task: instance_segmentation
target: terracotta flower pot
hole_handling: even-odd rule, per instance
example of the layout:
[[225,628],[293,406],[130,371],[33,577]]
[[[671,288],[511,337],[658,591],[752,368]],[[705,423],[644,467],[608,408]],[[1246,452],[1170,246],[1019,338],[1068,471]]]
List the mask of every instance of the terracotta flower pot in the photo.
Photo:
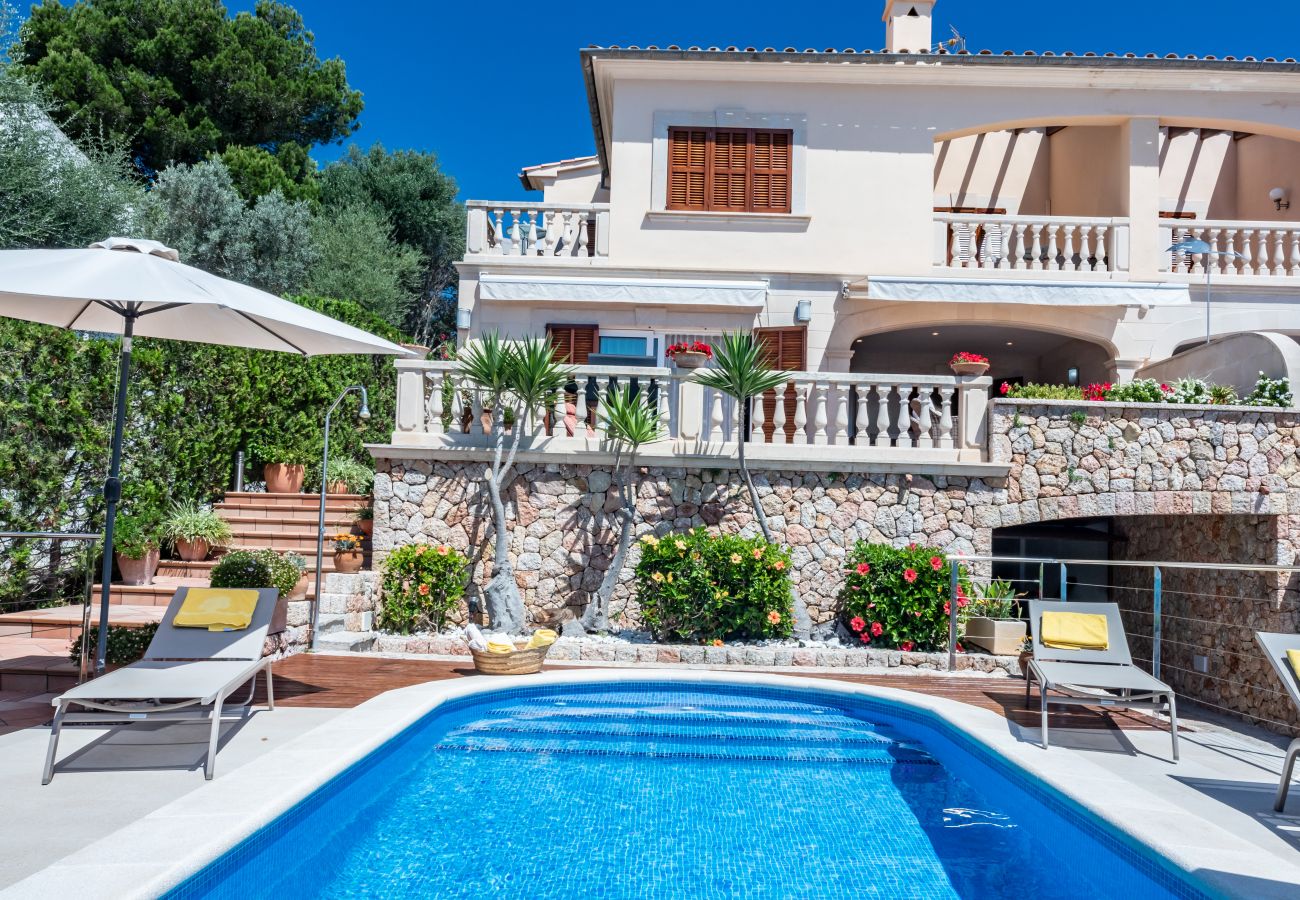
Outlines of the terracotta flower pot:
[[708,358],[705,353],[693,352],[679,352],[673,356],[673,361],[678,368],[691,370],[699,368],[707,364]]
[[989,363],[967,362],[950,363],[950,367],[955,374],[979,376],[984,374],[989,368]]
[[367,537],[372,536],[374,523],[372,519],[359,519],[354,523],[361,534]]
[[359,549],[353,550],[335,550],[333,554],[334,567],[337,572],[348,574],[360,571],[363,563],[363,552]]
[[1021,651],[1018,658],[1019,667],[1023,678],[1027,678],[1027,674],[1029,661],[1033,658],[1033,651]]
[[267,493],[300,493],[305,477],[305,466],[280,463],[267,463],[264,467],[264,476]]
[[136,559],[127,558],[120,553],[115,554],[118,567],[121,573],[123,585],[142,586],[151,584],[160,562],[160,554],[158,549],[148,551],[143,557]]
[[176,550],[181,560],[189,562],[197,562],[205,560],[211,550],[211,546],[207,540],[201,538],[191,539],[177,539],[176,544]]
[[334,481],[328,483],[327,489],[327,493],[332,495],[345,494],[350,493],[346,481]]
[[308,589],[309,581],[309,575],[305,570],[300,577],[289,595],[289,599],[297,600],[305,598]]

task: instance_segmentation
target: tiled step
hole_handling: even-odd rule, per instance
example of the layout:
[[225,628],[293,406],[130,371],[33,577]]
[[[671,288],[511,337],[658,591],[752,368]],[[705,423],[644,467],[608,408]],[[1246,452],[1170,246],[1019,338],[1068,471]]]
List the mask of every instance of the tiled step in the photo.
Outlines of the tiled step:
[[67,657],[70,641],[63,639],[7,637],[0,639],[0,692],[27,692],[31,693],[62,692],[76,685],[78,673],[77,668]]
[[375,641],[375,634],[371,632],[358,632],[338,631],[333,633],[322,635],[317,639],[317,650],[331,652],[365,652],[371,650]]
[[[319,506],[319,494],[304,494],[239,493],[229,492],[216,506],[218,510],[229,510],[234,513],[235,508],[254,509],[304,509],[317,510]],[[370,495],[354,494],[328,494],[326,500],[327,511],[350,512],[371,502]]]
[[[198,562],[191,562],[164,559],[160,563],[156,577],[164,577],[196,579],[205,583],[210,579],[212,570],[218,560],[214,559]],[[315,568],[315,553],[313,552],[298,554],[304,558],[309,581],[314,580]],[[327,575],[335,571],[331,549],[327,546],[322,567],[322,573]]]
[[[283,529],[276,532],[264,532],[235,528],[232,548],[258,548],[269,547],[282,552],[291,551],[302,553],[309,551],[314,552],[316,548],[318,535],[315,529]],[[369,538],[362,543],[368,548]]]
[[[288,515],[276,510],[263,510],[257,512],[266,513],[254,515],[242,510],[236,511],[222,510],[218,509],[218,513],[232,528],[250,531],[272,532],[284,529],[293,530],[310,529],[314,532],[318,522],[318,510],[289,511]],[[349,512],[327,510],[325,522],[327,531],[349,530],[354,522],[354,516]]]
[[[152,584],[140,586],[123,585],[115,583],[111,585],[110,598],[110,605],[134,605],[166,607],[174,595],[177,588],[182,586],[195,587],[207,587],[210,581],[206,576],[199,578],[192,577],[182,578],[162,576],[156,576]],[[314,579],[310,578],[305,599],[315,599]],[[94,585],[95,596],[99,597],[100,585]]]
[[[84,606],[78,604],[58,607],[0,614],[0,637],[26,637],[42,639],[70,641],[80,637]],[[110,624],[114,626],[137,627],[162,620],[163,606],[143,605],[110,605]],[[92,624],[98,623],[98,606],[94,603],[91,610]]]

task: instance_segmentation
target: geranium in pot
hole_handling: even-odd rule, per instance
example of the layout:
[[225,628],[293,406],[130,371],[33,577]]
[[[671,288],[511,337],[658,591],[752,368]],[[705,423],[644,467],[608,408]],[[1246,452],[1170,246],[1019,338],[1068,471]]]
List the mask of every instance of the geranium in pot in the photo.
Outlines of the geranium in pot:
[[206,559],[211,549],[227,545],[234,536],[229,524],[210,508],[201,506],[193,501],[176,503],[162,525],[163,538],[173,545],[180,558],[184,561],[196,562]]
[[363,506],[356,510],[354,516],[354,524],[363,536],[370,537],[373,533],[373,518],[374,512],[372,506]]
[[703,342],[695,341],[693,342],[681,342],[673,344],[666,348],[665,355],[675,363],[678,368],[685,369],[696,369],[706,364],[713,356],[712,346]]
[[363,562],[363,552],[361,548],[362,537],[356,534],[348,533],[339,533],[331,537],[334,549],[333,556],[335,570],[341,573],[354,573],[360,570]]
[[306,476],[306,465],[309,461],[309,454],[300,448],[289,444],[261,444],[256,449],[256,454],[264,461],[263,474],[267,493],[284,493],[293,494],[300,493]]
[[985,356],[967,351],[960,351],[950,359],[949,364],[953,372],[959,375],[983,375],[990,367],[989,359]]
[[151,584],[160,562],[159,548],[160,544],[156,530],[142,516],[126,515],[116,518],[113,544],[117,565],[125,585],[139,586]]
[[1003,580],[994,580],[985,585],[972,585],[969,589],[972,595],[969,607],[965,635],[966,641],[996,655],[1010,655],[1018,653],[1026,635],[1026,621],[1014,617],[1017,596],[1010,582]]

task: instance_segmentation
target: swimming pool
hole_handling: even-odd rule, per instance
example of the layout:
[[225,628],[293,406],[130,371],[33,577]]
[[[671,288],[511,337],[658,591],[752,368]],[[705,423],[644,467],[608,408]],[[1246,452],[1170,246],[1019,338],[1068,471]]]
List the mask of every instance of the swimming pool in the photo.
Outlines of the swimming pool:
[[514,688],[450,700],[172,891],[169,897],[372,897],[667,898],[672,897],[957,898],[1201,897],[1200,891],[1155,856],[928,713],[878,699],[816,690],[721,684],[617,682]]

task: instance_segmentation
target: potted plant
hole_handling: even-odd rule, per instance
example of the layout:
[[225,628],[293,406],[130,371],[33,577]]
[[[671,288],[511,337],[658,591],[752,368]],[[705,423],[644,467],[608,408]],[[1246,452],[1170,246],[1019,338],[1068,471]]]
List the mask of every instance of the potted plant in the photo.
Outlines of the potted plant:
[[954,373],[960,375],[972,375],[976,376],[983,375],[990,367],[989,359],[985,356],[967,351],[962,351],[957,353],[950,359],[949,364]]
[[256,449],[257,454],[264,461],[263,474],[267,493],[282,493],[295,494],[301,492],[306,474],[307,453],[297,447],[281,444],[261,444]]
[[309,583],[309,577],[305,557],[292,551],[284,554],[282,558],[284,565],[294,567],[298,573],[298,578],[289,593],[289,598],[295,600],[305,599]]
[[1012,655],[1020,650],[1026,635],[1026,621],[1014,617],[1017,596],[1010,582],[1003,580],[994,580],[983,586],[972,585],[970,589],[972,594],[966,626],[965,638],[968,643],[978,646],[995,655]]
[[115,525],[114,543],[115,557],[124,585],[139,586],[151,584],[160,562],[159,542],[156,530],[141,517],[130,515],[117,517]]
[[710,345],[703,342],[696,341],[694,342],[681,342],[668,346],[665,351],[666,356],[672,360],[678,368],[694,370],[701,367],[712,358],[713,352]]
[[176,503],[163,523],[162,530],[164,539],[171,543],[182,560],[192,562],[205,560],[212,548],[226,545],[234,537],[229,524],[210,508],[202,507],[194,501]]
[[216,588],[248,589],[273,588],[277,589],[277,605],[270,621],[269,634],[283,633],[287,625],[288,604],[302,579],[302,572],[287,553],[284,557],[269,547],[255,550],[234,550],[224,555],[213,568],[210,575],[210,586]]
[[334,547],[333,558],[335,570],[341,573],[354,573],[360,570],[363,562],[363,552],[361,548],[362,536],[350,533],[339,533],[331,537]]
[[360,507],[355,511],[354,518],[354,524],[363,536],[368,537],[372,536],[373,532],[373,518],[374,512],[372,506],[367,505]]
[[328,494],[368,494],[373,484],[374,472],[368,467],[349,458],[330,459],[326,472],[326,485]]

